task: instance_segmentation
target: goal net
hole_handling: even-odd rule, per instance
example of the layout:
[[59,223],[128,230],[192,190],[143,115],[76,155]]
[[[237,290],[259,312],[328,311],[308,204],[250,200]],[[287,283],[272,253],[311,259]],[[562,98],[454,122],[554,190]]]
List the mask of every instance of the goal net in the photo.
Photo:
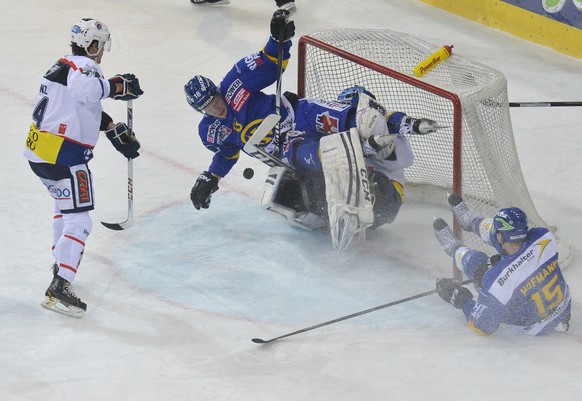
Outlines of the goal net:
[[[302,37],[299,41],[298,93],[302,97],[311,97],[333,100],[343,89],[356,85],[366,86],[387,109],[403,111],[411,116],[430,118],[447,127],[435,133],[423,136],[409,136],[415,155],[414,165],[406,170],[406,199],[447,205],[447,193],[460,193],[470,207],[479,211],[485,216],[492,216],[502,207],[516,206],[525,211],[532,226],[545,226],[552,230],[560,243],[560,263],[565,264],[571,259],[570,249],[559,236],[557,228],[546,224],[535,208],[523,177],[513,135],[508,103],[506,79],[503,74],[487,66],[453,54],[420,78],[414,77],[412,69],[439,48],[435,45],[406,34],[387,30],[359,29],[340,29],[314,33]],[[474,235],[465,235],[464,241],[471,246],[489,251]],[[456,224],[456,235],[463,235]]]

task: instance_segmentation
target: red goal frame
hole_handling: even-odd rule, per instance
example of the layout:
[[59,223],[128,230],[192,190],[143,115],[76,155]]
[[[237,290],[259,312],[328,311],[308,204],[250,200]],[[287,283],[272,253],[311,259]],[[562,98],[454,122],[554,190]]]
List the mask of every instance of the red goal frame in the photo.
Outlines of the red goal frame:
[[297,84],[299,97],[305,97],[306,56],[308,46],[313,46],[349,61],[408,84],[447,99],[451,102],[454,111],[453,122],[453,130],[454,134],[453,143],[453,192],[457,194],[461,194],[462,178],[462,162],[461,158],[462,130],[462,115],[461,102],[459,98],[456,94],[430,84],[360,57],[351,53],[319,40],[308,35],[304,35],[299,39],[298,46],[298,79]]

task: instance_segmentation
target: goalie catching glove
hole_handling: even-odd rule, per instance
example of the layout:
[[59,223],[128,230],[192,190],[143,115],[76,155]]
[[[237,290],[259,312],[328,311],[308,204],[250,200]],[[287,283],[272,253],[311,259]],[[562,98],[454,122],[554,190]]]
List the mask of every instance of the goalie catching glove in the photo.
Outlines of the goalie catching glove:
[[205,170],[197,179],[191,191],[190,197],[194,207],[198,210],[201,208],[207,209],[210,203],[212,194],[219,189],[218,184],[218,178],[212,174]]
[[460,282],[456,279],[446,278],[437,279],[436,285],[436,289],[440,297],[445,301],[449,303],[458,309],[462,309],[465,302],[473,299],[472,293],[466,288],[462,286]]
[[118,123],[112,128],[106,131],[105,133],[107,137],[111,142],[117,151],[123,154],[126,158],[131,159],[137,158],[139,155],[138,151],[140,147],[140,142],[136,139],[134,134],[129,132],[128,126],[124,123]]
[[144,93],[140,86],[138,78],[133,74],[119,74],[110,79],[109,78],[110,88],[110,97],[116,100],[122,100],[126,101],[136,99]]

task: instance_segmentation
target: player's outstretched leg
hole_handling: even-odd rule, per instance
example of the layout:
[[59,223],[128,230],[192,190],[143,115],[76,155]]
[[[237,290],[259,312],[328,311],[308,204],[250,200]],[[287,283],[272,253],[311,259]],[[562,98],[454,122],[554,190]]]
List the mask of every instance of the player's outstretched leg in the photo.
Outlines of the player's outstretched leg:
[[64,314],[76,317],[81,317],[87,308],[87,305],[78,298],[74,292],[70,282],[59,276],[53,266],[53,279],[45,293],[46,299],[41,304],[44,308]]
[[448,224],[441,218],[436,218],[433,223],[434,234],[437,239],[441,245],[443,250],[451,257],[455,254],[456,250],[462,246],[462,241],[456,238],[453,232]]
[[483,218],[479,214],[469,209],[467,205],[462,198],[462,197],[456,194],[451,194],[448,198],[448,202],[451,208],[454,215],[461,226],[465,231],[473,232],[476,220]]

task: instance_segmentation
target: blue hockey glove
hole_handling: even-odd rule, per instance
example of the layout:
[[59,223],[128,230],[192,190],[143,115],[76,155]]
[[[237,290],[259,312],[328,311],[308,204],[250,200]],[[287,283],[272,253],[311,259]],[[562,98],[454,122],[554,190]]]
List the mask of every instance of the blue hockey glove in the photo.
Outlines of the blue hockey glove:
[[458,309],[462,309],[465,302],[473,299],[473,295],[467,288],[463,287],[457,279],[443,278],[441,279],[437,279],[436,285],[436,289],[440,297],[445,301],[449,303]]
[[213,175],[207,171],[204,171],[197,179],[191,191],[190,197],[194,207],[198,210],[201,208],[208,209],[211,199],[211,195],[219,189],[218,184],[218,179]]
[[501,258],[501,254],[496,254],[488,258],[486,262],[477,267],[473,275],[475,288],[479,289],[482,288],[482,284],[484,276],[490,268],[498,263]]

